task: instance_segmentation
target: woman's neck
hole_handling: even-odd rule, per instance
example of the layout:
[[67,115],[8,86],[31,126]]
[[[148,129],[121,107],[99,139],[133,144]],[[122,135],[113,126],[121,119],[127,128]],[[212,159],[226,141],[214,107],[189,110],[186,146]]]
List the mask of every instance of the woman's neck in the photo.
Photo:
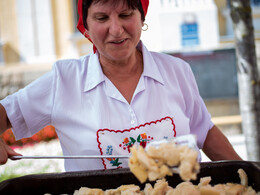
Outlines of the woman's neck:
[[136,57],[124,62],[111,63],[105,63],[101,61],[102,70],[109,80],[111,81],[124,97],[130,105],[134,93],[139,81],[143,71],[143,60],[142,53],[139,51],[137,49],[134,56]]
[[136,50],[135,55],[132,56],[127,59],[119,61],[112,61],[108,60],[105,58],[100,58],[100,61],[103,72],[109,79],[114,78],[112,79],[120,80],[124,80],[128,78],[129,77],[135,76],[137,73],[138,75],[143,72],[143,62],[142,55],[140,51]]

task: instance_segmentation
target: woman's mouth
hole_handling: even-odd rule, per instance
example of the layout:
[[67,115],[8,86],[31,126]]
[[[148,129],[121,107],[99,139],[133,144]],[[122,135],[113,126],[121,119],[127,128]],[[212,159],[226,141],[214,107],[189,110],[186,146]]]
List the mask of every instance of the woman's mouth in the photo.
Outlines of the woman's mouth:
[[111,41],[111,43],[116,44],[121,44],[127,40],[125,39],[120,39],[122,40],[117,40]]

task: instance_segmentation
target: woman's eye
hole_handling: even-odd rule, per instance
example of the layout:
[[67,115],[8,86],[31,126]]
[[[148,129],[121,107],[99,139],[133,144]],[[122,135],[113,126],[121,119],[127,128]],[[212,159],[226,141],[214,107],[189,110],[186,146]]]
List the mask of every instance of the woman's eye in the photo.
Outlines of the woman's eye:
[[131,16],[126,14],[121,14],[120,17],[125,18]]
[[125,18],[132,16],[133,12],[128,12],[130,13],[124,13],[120,14],[120,17]]
[[96,16],[96,20],[100,21],[104,21],[109,17],[105,16]]

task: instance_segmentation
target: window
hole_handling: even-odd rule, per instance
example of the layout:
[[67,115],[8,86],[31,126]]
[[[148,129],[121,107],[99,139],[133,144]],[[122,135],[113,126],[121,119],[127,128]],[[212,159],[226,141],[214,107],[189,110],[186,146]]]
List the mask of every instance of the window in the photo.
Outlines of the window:
[[17,25],[19,37],[19,53],[21,57],[21,61],[30,62],[40,61],[45,59],[51,60],[55,58],[54,34],[52,13],[51,0],[41,1],[31,1],[17,0],[16,3]]
[[[256,6],[260,6],[260,0],[249,0],[251,1],[251,5],[252,7]],[[227,6],[229,9],[230,5],[230,0],[227,0]]]
[[255,6],[260,6],[260,0],[251,0],[254,7]]

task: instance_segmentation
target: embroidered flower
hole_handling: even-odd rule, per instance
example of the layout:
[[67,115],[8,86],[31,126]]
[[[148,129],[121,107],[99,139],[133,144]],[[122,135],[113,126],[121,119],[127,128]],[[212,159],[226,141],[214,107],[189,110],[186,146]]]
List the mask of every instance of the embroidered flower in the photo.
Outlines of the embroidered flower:
[[[123,162],[119,162],[119,158],[106,158],[110,163],[111,164],[113,165],[111,166],[117,166],[115,167],[120,168],[119,164],[120,166],[122,163]],[[112,145],[108,145],[106,149],[106,155],[112,155],[113,151],[113,146]]]
[[147,139],[147,137],[146,133],[142,133],[144,134],[141,134],[142,139]]
[[127,139],[126,137],[123,142],[123,143],[127,144],[129,141],[128,137]]
[[123,162],[119,162],[119,158],[108,158],[106,159],[110,161],[110,164],[112,164],[112,166],[117,166],[115,167],[120,168],[119,164],[120,166],[122,163]]
[[106,154],[108,155],[112,155],[113,149],[113,148],[110,144],[108,147],[107,145]]
[[144,134],[140,134],[137,138],[137,141],[141,146],[145,148],[148,142],[149,143],[152,139],[153,141],[153,137],[148,136],[148,138],[146,133],[142,133]]
[[124,151],[125,150],[127,149],[130,154],[130,148],[134,145],[136,141],[133,137],[128,137],[130,138],[124,138],[124,142],[123,140],[122,144],[119,144],[119,147],[123,147]]
[[134,137],[124,138],[124,139],[122,143],[123,144],[119,144],[119,147],[121,147],[125,150],[127,149],[130,154],[130,149],[135,143],[139,143],[139,145],[143,146],[145,148],[148,142],[149,143],[152,139],[153,141],[153,137],[149,136],[148,137],[146,133],[143,133],[138,135],[137,139],[132,138]]

